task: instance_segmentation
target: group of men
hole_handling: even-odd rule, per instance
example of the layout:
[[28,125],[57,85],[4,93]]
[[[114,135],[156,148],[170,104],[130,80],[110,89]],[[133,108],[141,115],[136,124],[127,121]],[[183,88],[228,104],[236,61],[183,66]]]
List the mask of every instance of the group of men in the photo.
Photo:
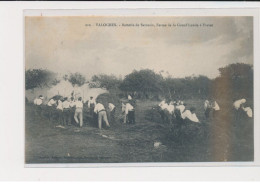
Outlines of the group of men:
[[159,112],[164,123],[168,123],[172,124],[175,119],[177,123],[180,124],[191,122],[196,123],[200,123],[200,122],[195,112],[196,109],[193,107],[189,109],[186,109],[186,103],[183,103],[185,102],[179,100],[178,102],[174,101],[170,101],[167,103],[165,99],[164,100],[160,102],[158,106],[159,108]]
[[[48,100],[47,104],[44,106],[44,97],[41,95],[33,101],[36,107],[36,112],[41,115],[44,109],[46,109],[50,121],[53,121],[53,119],[56,115],[59,125],[72,125],[73,121],[80,127],[82,127],[84,123],[84,115],[95,120],[91,122],[97,122],[99,130],[102,128],[103,121],[105,125],[108,129],[110,127],[109,120],[113,124],[114,124],[116,120],[115,115],[116,111],[116,107],[113,103],[109,102],[106,109],[100,100],[96,100],[91,96],[89,100],[85,104],[80,96],[76,99],[67,97],[55,96]],[[122,112],[124,116],[123,121],[126,124],[135,124],[135,102],[129,94],[128,99],[126,103],[122,102]],[[83,110],[84,108],[88,109],[84,111]],[[108,115],[110,117],[108,122]],[[88,113],[84,114],[85,111]]]
[[[177,123],[180,124],[191,122],[194,123],[200,123],[199,118],[198,120],[197,116],[195,112],[197,110],[193,107],[186,109],[186,104],[182,101],[168,101],[168,104],[165,99],[160,102],[158,106],[159,108],[159,112],[161,116],[161,118],[164,123],[168,123],[172,124],[172,123],[175,119]],[[253,114],[252,109],[248,106],[245,107],[246,99],[241,99],[234,102],[233,105],[235,111],[235,115],[236,119],[237,119],[246,114],[248,118],[252,118]],[[211,117],[216,117],[218,113],[220,110],[220,108],[216,100],[212,99],[213,100],[205,100],[204,105],[204,112],[206,119],[210,118]]]
[[[39,97],[34,100],[34,104],[36,107],[36,111],[40,116],[43,109],[43,108],[47,108],[49,120],[52,121],[54,116],[58,116],[58,123],[61,125],[72,125],[73,118],[78,127],[82,127],[83,125],[83,118],[84,114],[83,109],[85,105],[83,101],[82,102],[82,97],[78,97],[77,99],[66,97],[59,97],[55,96],[53,97],[48,101],[46,106],[43,104],[44,98],[41,94]],[[89,117],[93,118],[97,118],[99,130],[100,129],[102,128],[102,123],[104,122],[106,126],[106,127],[110,127],[110,125],[108,121],[107,114],[106,110],[104,106],[100,101],[96,101],[93,97],[89,97],[91,98],[87,101],[87,105],[89,116]],[[108,107],[111,118],[111,121],[114,121],[115,107],[112,103],[108,103]]]

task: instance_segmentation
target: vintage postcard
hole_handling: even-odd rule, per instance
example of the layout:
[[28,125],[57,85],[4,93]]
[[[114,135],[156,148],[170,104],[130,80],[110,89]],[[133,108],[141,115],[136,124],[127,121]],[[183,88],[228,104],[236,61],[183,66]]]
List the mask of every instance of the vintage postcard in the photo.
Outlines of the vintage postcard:
[[52,16],[39,14],[39,15],[24,15],[25,80],[25,164],[113,164],[136,164],[141,166],[147,164],[173,164],[193,162],[207,163],[216,162],[255,162],[254,100],[254,15],[214,16],[126,15],[86,15]]

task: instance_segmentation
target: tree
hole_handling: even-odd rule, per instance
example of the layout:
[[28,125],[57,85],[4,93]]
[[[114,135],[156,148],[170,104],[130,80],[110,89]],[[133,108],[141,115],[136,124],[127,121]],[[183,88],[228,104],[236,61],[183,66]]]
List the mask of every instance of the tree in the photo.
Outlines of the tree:
[[49,87],[55,83],[56,75],[56,74],[48,70],[38,69],[28,69],[30,70],[26,70],[25,75],[25,86],[26,90],[28,89],[32,89],[38,87],[42,87],[46,86]]
[[85,84],[86,82],[86,78],[81,74],[77,72],[75,73],[70,74],[69,78],[68,79],[68,80],[74,87],[77,83],[78,86],[81,86]]
[[147,69],[138,71],[134,70],[133,72],[127,75],[120,86],[120,89],[124,90],[122,91],[133,92],[138,92],[142,94],[144,98],[149,98],[149,94],[153,93],[153,94],[157,93],[157,94],[162,91],[162,86],[161,84],[163,80],[163,78],[160,74],[156,74],[153,70],[152,70]]
[[232,96],[233,99],[242,98],[252,98],[253,96],[253,69],[252,65],[241,63],[234,63],[221,68],[219,68],[220,76],[215,79],[214,82],[214,93],[219,96],[224,96],[225,94],[228,98],[228,96]]
[[117,89],[122,82],[123,81],[119,79],[115,76],[113,75],[109,75],[102,74],[98,75],[96,75],[92,76],[92,79],[90,80],[96,84],[92,84],[94,88],[95,87],[98,87],[105,88],[109,90],[113,89]]

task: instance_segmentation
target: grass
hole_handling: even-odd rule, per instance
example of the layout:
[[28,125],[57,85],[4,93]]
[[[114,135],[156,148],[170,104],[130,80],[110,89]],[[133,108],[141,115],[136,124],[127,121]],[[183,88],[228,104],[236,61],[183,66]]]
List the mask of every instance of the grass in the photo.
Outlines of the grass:
[[[116,103],[117,111],[116,116],[118,121],[107,130],[105,129],[99,130],[96,126],[92,125],[85,119],[86,126],[80,128],[73,126],[66,126],[63,128],[56,127],[57,123],[48,121],[48,119],[34,114],[35,106],[28,104],[26,106],[26,152],[26,163],[115,163],[148,162],[199,162],[222,161],[250,161],[254,160],[253,137],[253,120],[246,118],[234,124],[223,108],[221,114],[215,120],[206,120],[203,111],[203,100],[185,100],[188,107],[193,106],[197,108],[197,116],[202,121],[201,125],[192,125],[185,127],[181,130],[181,134],[176,135],[169,129],[167,125],[163,125],[160,121],[158,114],[153,114],[153,120],[147,116],[150,109],[159,103],[154,101],[137,101],[136,114],[136,125],[122,125],[119,120],[121,107],[119,102]],[[154,142],[160,142],[161,144],[158,148],[154,148]],[[218,104],[222,107],[224,102]]]

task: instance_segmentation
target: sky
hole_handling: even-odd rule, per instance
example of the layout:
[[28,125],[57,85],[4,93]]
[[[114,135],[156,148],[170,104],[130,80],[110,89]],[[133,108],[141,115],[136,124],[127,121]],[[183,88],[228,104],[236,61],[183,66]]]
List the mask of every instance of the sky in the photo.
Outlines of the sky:
[[[25,69],[48,69],[61,75],[78,72],[86,76],[87,79],[96,74],[111,74],[122,77],[130,73],[134,70],[147,69],[151,69],[158,73],[161,71],[164,76],[180,77],[195,75],[204,75],[210,78],[216,78],[219,74],[218,69],[232,63],[241,62],[253,65],[253,17],[171,17],[167,16],[155,17],[150,16],[142,17],[114,17],[108,16],[104,17],[96,16],[44,17],[41,16],[37,17],[26,17],[25,22]],[[102,25],[112,23],[118,26],[97,26],[96,24]],[[165,27],[157,26],[157,24],[161,24],[172,25]],[[141,24],[153,24],[153,26],[141,26]],[[123,26],[123,24],[133,24],[136,26]]]

